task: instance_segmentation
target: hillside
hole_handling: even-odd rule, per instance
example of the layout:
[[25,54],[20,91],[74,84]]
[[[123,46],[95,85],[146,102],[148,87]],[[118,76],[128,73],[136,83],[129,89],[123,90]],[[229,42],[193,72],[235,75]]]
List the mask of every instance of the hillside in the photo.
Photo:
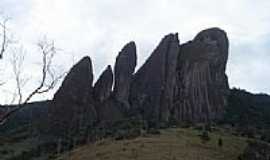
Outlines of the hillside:
[[[200,131],[193,129],[184,129],[182,128],[161,130],[162,135],[149,135],[130,140],[115,141],[108,139],[104,141],[99,141],[95,144],[89,144],[75,149],[71,151],[71,159],[80,160],[91,158],[104,159],[108,156],[115,159],[131,159],[133,152],[140,153],[138,159],[154,159],[154,156],[159,157],[169,156],[170,151],[177,158],[186,156],[192,159],[198,159],[198,155],[203,156],[205,160],[218,159],[233,159],[243,152],[246,145],[246,137],[254,137],[266,141],[270,140],[268,115],[270,115],[269,107],[270,96],[263,94],[253,94],[243,90],[237,89],[231,89],[228,99],[229,105],[224,109],[226,110],[224,122],[219,126],[220,130],[210,133],[210,142],[203,144],[199,136]],[[21,157],[25,157],[25,159],[37,159],[37,157],[47,157],[54,153],[49,147],[44,145],[40,138],[40,134],[35,133],[37,128],[41,122],[43,112],[47,111],[47,103],[40,102],[31,104],[30,107],[26,107],[14,115],[10,121],[0,128],[0,159],[8,159],[21,160]],[[219,137],[222,137],[224,146],[220,149],[217,144]],[[60,156],[65,159],[67,154]],[[140,157],[142,153],[147,157]],[[228,126],[228,123],[230,127],[222,127],[223,125]],[[169,150],[173,147],[172,151]],[[33,115],[29,113],[34,113]]]
[[[12,131],[16,132],[16,130],[19,130],[24,127],[29,127],[27,126],[31,125],[31,127],[36,129],[37,128],[40,126],[41,122],[45,120],[47,118],[48,114],[48,106],[50,102],[51,101],[42,101],[38,102],[34,102],[26,104],[25,107],[24,107],[11,116],[10,116],[8,121],[0,126],[0,135],[8,134],[6,135],[13,134],[11,133]],[[6,106],[0,106],[0,111],[8,110],[9,107],[11,109],[18,106],[14,105],[8,105]]]
[[257,134],[263,135],[267,137],[268,141],[270,140],[269,136],[270,122],[270,96],[266,94],[253,94],[244,90],[234,88],[230,90],[230,94],[228,97],[228,104],[225,109],[226,111],[223,119],[226,124],[230,124],[240,132],[242,132],[242,134],[255,134],[257,131],[256,135]]
[[[94,144],[90,144],[85,146],[79,147],[74,150],[59,157],[58,160],[87,160],[85,159],[94,160],[156,160],[228,160],[237,160],[238,157],[243,151],[246,146],[246,138],[236,137],[222,131],[216,131],[209,134],[211,140],[203,143],[201,139],[198,135],[200,135],[200,131],[191,128],[187,129],[181,128],[174,128],[170,129],[161,130],[161,135],[147,135],[139,137],[135,139],[127,140],[120,140],[118,141],[110,139],[106,139],[99,141]],[[223,141],[223,147],[218,146],[218,140],[220,137]]]
[[[229,42],[226,32],[218,28],[211,28],[199,32],[192,40],[181,44],[177,34],[168,34],[163,38],[143,65],[135,72],[137,61],[137,51],[135,42],[130,42],[123,47],[115,60],[114,70],[109,64],[94,84],[93,62],[89,56],[85,56],[70,69],[52,100],[28,104],[10,116],[0,127],[0,160],[26,160],[71,159],[75,160],[94,159],[109,159],[113,160],[126,159],[154,160],[158,159],[215,160],[235,160],[244,150],[257,156],[257,148],[263,157],[269,157],[264,154],[264,145],[255,148],[247,147],[246,139],[250,138],[259,142],[264,141],[267,147],[270,140],[270,96],[263,94],[253,94],[243,90],[229,88],[228,78],[225,72],[229,51]],[[10,109],[18,106],[0,106],[0,116],[9,115]],[[270,145],[266,153],[270,155]]]

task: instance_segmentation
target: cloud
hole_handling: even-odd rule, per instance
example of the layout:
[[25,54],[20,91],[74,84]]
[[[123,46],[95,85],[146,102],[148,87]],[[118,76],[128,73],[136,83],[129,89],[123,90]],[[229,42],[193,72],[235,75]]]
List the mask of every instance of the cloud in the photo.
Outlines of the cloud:
[[[267,64],[270,39],[264,38],[270,34],[270,16],[269,12],[270,6],[270,1],[264,0],[257,2],[249,0],[229,0],[225,1],[207,0],[169,0],[139,0],[135,1],[117,0],[36,0],[1,0],[0,5],[0,10],[6,14],[10,15],[13,19],[10,23],[11,29],[20,40],[30,53],[29,64],[39,56],[33,53],[33,46],[41,36],[45,34],[52,39],[54,39],[57,46],[62,49],[62,57],[69,57],[71,52],[77,61],[85,55],[91,56],[94,64],[94,69],[96,78],[108,64],[113,65],[116,56],[123,46],[130,41],[134,40],[137,45],[139,66],[142,64],[159,42],[164,35],[173,32],[179,32],[180,42],[182,43],[193,38],[201,30],[207,28],[217,26],[227,31],[230,41],[230,54],[227,71],[231,86],[238,86],[256,92],[266,92],[270,93],[270,86],[266,85],[270,78],[266,73],[270,73]],[[70,68],[70,63],[66,62],[66,67]]]
[[269,84],[270,76],[270,69],[268,66],[270,57],[269,53],[270,47],[270,37],[269,39],[270,34],[260,37],[260,40],[254,41],[249,43],[239,44],[233,44],[230,54],[229,63],[227,71],[229,78],[231,86],[234,86],[243,88],[253,92],[265,92],[270,93],[270,82]]

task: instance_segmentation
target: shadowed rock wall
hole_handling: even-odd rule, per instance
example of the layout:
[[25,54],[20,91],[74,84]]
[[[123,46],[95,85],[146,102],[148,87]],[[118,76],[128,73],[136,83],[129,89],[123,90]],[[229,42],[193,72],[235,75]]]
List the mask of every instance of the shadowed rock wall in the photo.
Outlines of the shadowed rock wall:
[[200,32],[193,40],[181,45],[179,43],[178,34],[170,34],[164,37],[157,47],[139,70],[134,75],[134,71],[137,63],[136,46],[133,41],[124,46],[117,56],[113,73],[110,66],[107,67],[98,80],[93,88],[92,86],[93,78],[92,65],[89,57],[85,57],[72,68],[64,80],[62,85],[55,95],[52,103],[49,108],[49,118],[51,129],[57,133],[68,130],[76,132],[77,128],[90,126],[96,121],[100,122],[105,121],[116,121],[134,116],[147,120],[158,122],[163,121],[167,122],[171,119],[179,121],[206,122],[222,118],[226,101],[226,97],[229,91],[228,81],[225,72],[228,55],[229,42],[226,34],[223,30],[216,28],[211,28]]

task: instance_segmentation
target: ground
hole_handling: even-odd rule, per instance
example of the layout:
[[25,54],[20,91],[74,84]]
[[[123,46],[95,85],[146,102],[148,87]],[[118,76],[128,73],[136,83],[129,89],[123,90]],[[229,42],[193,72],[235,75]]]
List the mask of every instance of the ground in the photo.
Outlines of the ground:
[[[209,134],[211,140],[207,142],[203,142],[200,137],[200,131],[193,129],[175,128],[167,129],[161,130],[161,135],[145,135],[134,139],[128,140],[121,140],[105,139],[98,142],[94,144],[90,144],[83,146],[77,148],[70,152],[63,154],[58,157],[58,160],[128,160],[237,160],[239,155],[242,153],[247,144],[247,138],[232,136],[231,134],[221,131],[216,131]],[[219,147],[218,143],[219,139],[222,139],[223,145]]]

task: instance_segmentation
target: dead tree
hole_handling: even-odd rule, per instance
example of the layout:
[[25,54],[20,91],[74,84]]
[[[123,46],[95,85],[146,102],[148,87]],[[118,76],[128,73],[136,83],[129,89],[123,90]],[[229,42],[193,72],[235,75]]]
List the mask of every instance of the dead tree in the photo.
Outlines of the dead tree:
[[7,31],[6,24],[8,20],[7,18],[2,22],[0,22],[1,33],[0,35],[1,39],[0,52],[0,59],[2,59],[5,51],[6,51],[7,46],[8,44],[7,35]]
[[22,90],[23,87],[26,83],[26,79],[23,79],[23,74],[22,76],[23,71],[23,67],[25,59],[25,53],[23,49],[21,48],[18,50],[13,50],[11,54],[12,54],[11,58],[10,59],[10,63],[12,67],[12,71],[14,75],[16,84],[16,90],[13,95],[13,97],[11,103],[11,104],[15,103],[17,97],[17,99],[18,99],[16,103],[19,104],[21,104],[23,99],[23,95]]
[[19,110],[25,107],[26,105],[35,95],[47,93],[53,89],[56,85],[63,77],[66,74],[56,74],[53,69],[53,60],[55,56],[56,52],[56,49],[53,41],[49,42],[46,40],[42,40],[44,41],[40,41],[37,45],[39,49],[42,59],[41,79],[38,85],[24,98],[22,91],[22,88],[28,80],[22,78],[22,68],[24,60],[24,54],[22,53],[13,53],[11,60],[12,70],[13,68],[13,73],[15,77],[16,85],[16,96],[19,98],[15,98],[13,99],[17,99],[17,106],[13,108],[5,114],[0,118],[0,124],[4,124],[7,119],[13,114]]

